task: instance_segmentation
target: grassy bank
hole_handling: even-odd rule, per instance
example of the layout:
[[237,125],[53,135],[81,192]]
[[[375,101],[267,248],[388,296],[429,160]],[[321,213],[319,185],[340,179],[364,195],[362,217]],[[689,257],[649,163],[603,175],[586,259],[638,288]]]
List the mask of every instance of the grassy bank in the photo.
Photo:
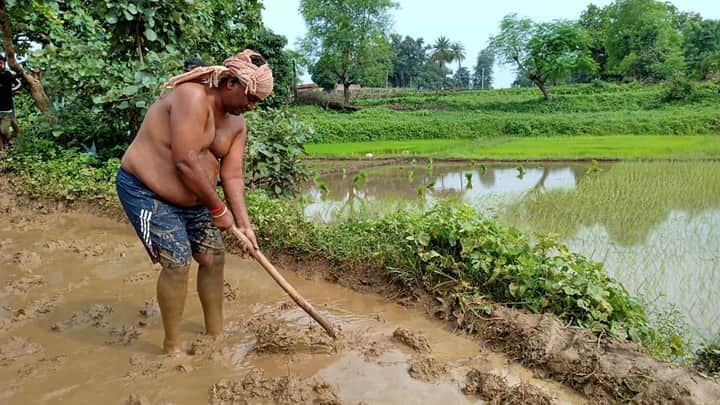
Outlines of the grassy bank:
[[536,89],[510,89],[445,93],[427,92],[409,92],[394,96],[356,100],[363,110],[352,113],[330,112],[315,106],[297,106],[292,109],[316,129],[310,140],[315,143],[329,143],[429,139],[472,139],[503,136],[610,135],[699,135],[720,134],[720,116],[716,108],[720,100],[720,86],[713,83],[696,84],[692,93],[684,94],[682,99],[668,98],[668,85],[613,84],[561,86],[553,89],[556,98],[551,102],[544,101]]
[[501,137],[470,139],[442,139],[306,144],[306,149],[311,156],[322,157],[363,157],[368,153],[372,153],[374,157],[386,156],[391,157],[412,155],[445,158],[529,160],[561,159],[720,159],[720,135],[679,136],[634,135],[616,135],[611,136],[536,137]]

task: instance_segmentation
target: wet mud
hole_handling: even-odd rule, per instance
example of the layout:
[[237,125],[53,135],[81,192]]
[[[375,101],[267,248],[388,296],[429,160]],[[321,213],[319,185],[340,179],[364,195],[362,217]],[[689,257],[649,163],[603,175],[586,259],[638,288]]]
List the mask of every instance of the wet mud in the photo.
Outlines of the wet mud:
[[570,385],[599,402],[634,401],[641,403],[672,403],[715,404],[720,403],[720,383],[704,378],[686,368],[655,360],[646,354],[641,346],[612,338],[599,337],[586,330],[566,328],[553,316],[545,314],[531,314],[499,307],[493,313],[485,326],[487,339],[526,365],[542,369],[547,375]]
[[[585,395],[544,375],[499,352],[490,350],[476,339],[459,336],[443,322],[434,320],[399,296],[393,300],[394,286],[375,287],[384,280],[373,273],[350,273],[344,278],[335,273],[337,283],[326,282],[332,274],[318,268],[280,260],[275,263],[287,279],[338,329],[339,337],[333,341],[301,310],[292,303],[257,264],[233,255],[227,257],[226,265],[224,337],[204,336],[202,312],[194,281],[190,280],[182,330],[185,351],[173,356],[162,354],[162,326],[154,289],[159,269],[152,266],[130,226],[109,218],[43,208],[24,208],[0,182],[0,398],[0,404],[29,404],[128,403],[136,404],[261,403],[465,404],[521,398],[531,405],[533,392],[558,404],[582,404],[593,398]],[[485,398],[485,389],[466,387],[472,370],[500,377],[499,392]],[[544,367],[542,361],[530,363],[520,356],[514,356],[530,365]]]

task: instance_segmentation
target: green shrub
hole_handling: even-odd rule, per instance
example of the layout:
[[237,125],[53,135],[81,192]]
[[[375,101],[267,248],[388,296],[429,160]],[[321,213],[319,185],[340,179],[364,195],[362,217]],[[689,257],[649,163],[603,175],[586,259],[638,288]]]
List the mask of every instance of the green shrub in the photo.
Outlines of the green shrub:
[[308,179],[308,173],[305,165],[301,159],[305,154],[304,144],[312,135],[311,129],[285,110],[278,110],[270,109],[266,111],[256,111],[246,114],[249,130],[245,164],[246,182],[249,186],[262,188],[277,196],[285,194],[293,194],[299,182]]
[[696,358],[694,364],[697,369],[706,374],[711,375],[717,378],[720,378],[720,338],[717,342],[705,345],[696,352]]
[[696,99],[697,93],[695,83],[685,77],[684,74],[676,74],[671,79],[666,81],[663,85],[663,91],[661,97],[662,101],[666,102],[687,101]]

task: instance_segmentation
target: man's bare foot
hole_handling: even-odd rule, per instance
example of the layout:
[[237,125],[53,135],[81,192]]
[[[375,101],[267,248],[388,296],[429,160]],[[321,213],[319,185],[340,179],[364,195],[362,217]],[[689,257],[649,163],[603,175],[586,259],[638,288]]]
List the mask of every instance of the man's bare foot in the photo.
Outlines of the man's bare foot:
[[171,341],[165,340],[163,344],[163,350],[165,354],[176,355],[180,354],[184,354],[186,352],[182,349],[182,345],[174,341]]

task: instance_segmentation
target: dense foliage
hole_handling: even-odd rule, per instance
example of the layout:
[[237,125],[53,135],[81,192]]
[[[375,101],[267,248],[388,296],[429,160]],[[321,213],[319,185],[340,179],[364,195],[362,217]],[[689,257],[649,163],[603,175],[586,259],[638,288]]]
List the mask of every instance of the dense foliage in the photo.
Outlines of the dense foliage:
[[[695,80],[711,79],[720,75],[720,21],[704,19],[697,13],[679,11],[672,3],[655,0],[617,0],[603,7],[590,4],[575,21],[556,21],[542,24],[510,13],[499,23],[500,33],[490,38],[491,48],[497,55],[489,54],[487,49],[480,52],[473,70],[472,87],[479,88],[486,82],[492,82],[492,71],[487,67],[489,58],[496,56],[503,62],[511,64],[516,70],[515,86],[536,86],[550,94],[548,87],[568,83],[586,83],[597,79],[609,81],[637,81],[659,82],[680,74]],[[395,33],[390,39],[395,62],[389,80],[393,86],[430,89],[466,88],[464,81],[455,79],[464,75],[458,73],[465,54],[452,51],[464,47],[442,35],[429,47],[423,38],[403,37]],[[454,72],[445,65],[455,61],[459,63]]]
[[276,77],[276,90],[266,105],[279,105],[287,95],[292,78],[289,59],[282,49],[286,43],[286,38],[274,34],[263,27],[261,16],[262,3],[257,0],[215,0],[200,2],[187,0],[168,2],[154,0],[141,2],[131,1],[92,0],[38,1],[5,3],[13,30],[13,41],[19,55],[27,55],[26,68],[38,72],[51,102],[49,113],[53,119],[33,114],[32,104],[18,97],[20,122],[28,136],[52,140],[63,146],[80,148],[94,144],[101,157],[118,156],[138,129],[146,109],[159,94],[161,85],[171,76],[181,73],[183,59],[192,56],[201,56],[209,64],[220,64],[224,58],[250,46],[266,55]]
[[[0,161],[0,170],[11,171],[27,179],[28,191],[32,196],[43,198],[78,199],[115,199],[115,176],[120,164],[119,158],[104,159],[91,148],[82,149],[61,147],[51,139],[35,138],[24,136],[16,141],[9,155]],[[266,111],[256,111],[248,114],[249,129],[245,160],[245,181],[248,187],[261,189],[274,196],[293,194],[298,182],[307,178],[306,167],[300,159],[304,154],[303,142],[311,135],[311,130],[286,111],[270,109]]]

